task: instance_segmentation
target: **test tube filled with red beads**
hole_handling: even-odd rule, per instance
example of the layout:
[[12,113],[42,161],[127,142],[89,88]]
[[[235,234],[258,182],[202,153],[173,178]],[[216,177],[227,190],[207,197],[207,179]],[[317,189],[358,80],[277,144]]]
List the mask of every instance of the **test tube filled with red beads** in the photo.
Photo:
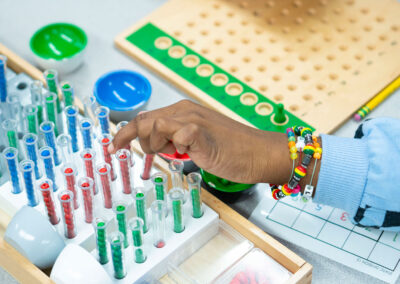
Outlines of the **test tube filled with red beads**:
[[76,226],[74,212],[74,208],[73,204],[74,196],[73,192],[69,191],[70,190],[66,190],[61,192],[60,191],[59,197],[63,219],[64,227],[64,233],[66,238],[71,239],[75,237],[77,233],[76,230]]
[[84,162],[84,169],[86,173],[86,176],[92,178],[93,182],[93,193],[95,196],[98,192],[98,187],[96,183],[96,181],[94,173],[94,167],[95,163],[96,153],[93,149],[88,148],[84,149],[83,149],[80,155],[82,159]]
[[151,207],[152,213],[152,219],[153,239],[153,243],[156,248],[161,248],[165,246],[166,245],[165,230],[165,225],[166,221],[165,217],[166,213],[166,204],[164,201],[160,200],[156,200],[152,203]]
[[108,146],[111,144],[112,140],[112,136],[109,134],[101,134],[99,137],[99,143],[101,144],[102,148],[103,157],[105,162],[110,165],[111,177],[112,181],[114,181],[117,177],[115,173],[113,164],[112,157],[108,150]]
[[93,205],[94,207],[93,200],[93,179],[89,177],[83,177],[78,180],[78,185],[81,191],[82,195],[85,217],[85,222],[88,223],[92,223],[93,221],[93,212],[94,214]]
[[50,223],[53,225],[55,225],[59,223],[60,219],[57,214],[56,210],[54,197],[53,194],[53,184],[51,180],[47,178],[45,178],[45,179],[41,181],[39,185],[39,189],[43,198],[44,203]]
[[150,178],[150,174],[153,163],[154,158],[154,154],[145,154],[144,157],[144,163],[143,170],[141,176],[141,177],[143,180],[147,180]]
[[100,187],[102,190],[104,203],[104,207],[108,209],[112,209],[112,188],[111,173],[111,169],[109,164],[105,162],[102,162],[96,166],[96,171],[100,178]]
[[[127,121],[120,121],[116,126],[117,131],[121,130],[124,127],[130,122]],[[130,151],[131,151],[131,148],[130,143],[123,149],[126,149]],[[133,155],[131,155],[131,159],[130,164],[132,167],[134,163]]]
[[77,209],[79,206],[78,199],[78,195],[76,189],[76,171],[75,166],[70,163],[68,164],[63,165],[62,170],[61,170],[65,181],[66,189],[74,193],[74,209]]
[[131,173],[131,168],[129,164],[129,162],[131,159],[131,154],[129,150],[125,149],[121,149],[116,152],[116,157],[119,162],[120,166],[120,170],[122,185],[123,193],[126,194],[130,194],[132,193],[133,181],[133,173]]

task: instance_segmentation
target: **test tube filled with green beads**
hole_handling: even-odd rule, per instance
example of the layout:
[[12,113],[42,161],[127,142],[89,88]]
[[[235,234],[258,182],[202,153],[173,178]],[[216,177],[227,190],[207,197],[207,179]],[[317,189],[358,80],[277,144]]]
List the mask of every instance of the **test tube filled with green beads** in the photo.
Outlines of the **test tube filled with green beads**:
[[126,272],[124,260],[124,235],[120,232],[117,231],[112,233],[109,238],[109,241],[111,249],[112,259],[114,271],[114,277],[117,279],[121,279],[125,277],[126,276]]
[[148,230],[148,220],[146,204],[147,204],[147,194],[144,188],[142,187],[136,187],[133,193],[133,197],[135,201],[136,213],[137,217],[141,218],[143,221],[143,231],[145,234]]
[[124,239],[124,246],[126,249],[129,245],[129,241],[127,237],[127,216],[126,218],[127,205],[123,202],[115,202],[113,208],[114,213],[115,211],[119,233],[120,231],[123,235]]
[[12,119],[7,119],[2,122],[2,127],[7,137],[8,145],[10,147],[17,148],[18,150],[18,145],[17,126],[18,124],[16,120]]
[[74,91],[72,85],[68,82],[62,82],[61,85],[61,89],[63,96],[65,107],[70,106],[74,104]]
[[166,197],[167,184],[168,180],[167,175],[161,172],[156,172],[152,177],[152,181],[154,186],[156,199],[157,200],[167,201],[166,200],[167,195]]
[[57,105],[57,96],[56,94],[51,92],[47,92],[46,94],[45,92],[45,102],[46,108],[47,120],[53,122],[55,127],[55,136],[57,137],[59,132],[58,131],[58,124]]
[[202,179],[200,174],[195,172],[187,174],[187,180],[192,206],[192,217],[194,218],[198,218],[202,217],[203,213],[203,209],[201,195],[201,181]]
[[143,226],[144,224],[142,219],[137,217],[135,217],[129,220],[129,227],[132,233],[133,243],[133,249],[135,261],[137,263],[141,263],[145,262],[146,258],[146,254],[144,250],[143,241]]
[[166,206],[165,201],[161,200],[156,200],[151,204],[152,217],[153,243],[156,248],[160,248],[164,247],[166,243],[165,232],[165,225]]
[[108,223],[105,219],[101,217],[97,217],[93,222],[94,229],[96,234],[96,242],[98,253],[99,260],[100,264],[105,264],[109,262],[109,259],[107,249],[107,242],[106,238],[107,232],[106,232],[108,224]]
[[173,230],[175,233],[179,233],[183,232],[185,228],[184,217],[184,210],[183,206],[184,198],[184,194],[183,189],[179,188],[172,188],[169,192],[169,198],[171,201],[172,206],[173,222]]
[[26,105],[23,109],[23,115],[25,119],[25,128],[29,134],[30,133],[37,134],[38,132],[39,123],[38,122],[38,109],[36,105],[30,104],[32,105]]
[[49,92],[56,94],[56,112],[59,113],[62,111],[60,101],[58,95],[58,73],[56,70],[52,69],[47,69],[49,70],[45,70],[44,75],[47,85]]

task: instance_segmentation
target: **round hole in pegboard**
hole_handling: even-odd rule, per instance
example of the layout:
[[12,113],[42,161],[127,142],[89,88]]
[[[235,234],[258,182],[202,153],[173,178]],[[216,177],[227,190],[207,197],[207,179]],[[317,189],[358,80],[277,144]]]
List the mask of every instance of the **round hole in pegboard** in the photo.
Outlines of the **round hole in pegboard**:
[[234,73],[238,71],[238,68],[236,66],[232,66],[231,68],[230,66],[230,72]]
[[257,53],[262,53],[264,50],[264,48],[262,47],[257,47],[256,50]]
[[342,12],[343,11],[339,8],[334,8],[333,12],[335,13],[333,14],[340,15]]
[[289,110],[295,112],[299,110],[299,106],[294,104],[295,105],[290,105],[289,108]]
[[280,58],[277,56],[273,56],[269,59],[273,62],[279,62]]
[[326,6],[328,2],[327,0],[320,0],[319,2],[321,6]]
[[301,55],[298,57],[300,61],[304,61],[303,62],[307,60],[307,56],[303,55]]
[[248,83],[252,81],[253,79],[253,77],[249,75],[248,75],[244,77],[244,80]]
[[259,85],[259,90],[262,92],[266,92],[268,89],[269,88],[265,85],[261,85],[260,87]]
[[221,57],[217,57],[215,60],[215,62],[220,64],[221,63],[223,62],[223,58]]
[[371,51],[375,50],[376,48],[376,46],[371,44],[369,45],[367,45],[367,49]]
[[349,48],[345,45],[340,45],[339,48],[340,51],[345,51]]
[[274,100],[278,102],[283,101],[284,97],[282,96],[284,95],[278,94],[274,96]]
[[195,22],[190,21],[189,23],[188,21],[186,25],[189,27],[193,27],[195,24]]
[[300,0],[297,0],[293,1],[293,6],[297,8],[301,7],[302,6],[302,2]]
[[199,32],[202,34],[200,35],[207,36],[208,35],[208,31],[207,30],[203,30]]
[[260,12],[256,10],[254,12],[253,10],[253,15],[256,17],[260,16]]
[[267,68],[263,65],[261,65],[257,67],[257,70],[260,72],[264,72],[266,69]]
[[368,14],[369,13],[369,9],[367,8],[364,8],[360,9],[360,12],[363,14]]
[[311,15],[311,16],[316,14],[316,10],[313,8],[309,8],[307,11],[308,14]]
[[309,94],[305,94],[302,96],[303,100],[308,101],[312,100],[312,95]]
[[241,1],[239,5],[241,8],[247,8],[249,5],[250,4],[246,1]]
[[271,114],[273,110],[273,108],[271,104],[264,102],[257,104],[255,108],[256,113],[263,116],[267,116]]
[[329,22],[328,18],[326,17],[321,17],[320,20],[323,24],[328,24]]
[[213,85],[218,86],[223,86],[227,84],[229,80],[227,76],[225,74],[221,73],[217,73],[213,75],[210,80]]
[[353,24],[357,22],[357,18],[351,17],[347,19],[349,20],[348,21],[351,23],[353,23]]
[[360,37],[355,35],[351,37],[352,41],[357,42],[360,40]]
[[308,31],[311,33],[313,33],[313,34],[317,32],[317,29],[314,27],[309,27]]
[[348,64],[343,64],[342,67],[342,69],[347,70],[351,69],[351,66]]
[[219,9],[220,8],[220,4],[218,3],[214,3],[213,6],[214,9]]
[[215,39],[214,42],[216,45],[220,45],[222,42],[222,40],[220,39]]
[[325,85],[323,84],[317,84],[316,88],[321,91],[325,89]]
[[172,44],[172,40],[168,37],[160,37],[155,40],[155,47],[162,50],[168,49]]
[[[236,96],[240,95],[243,91],[243,88],[241,84],[237,83],[228,83],[230,84],[226,85],[225,90],[226,93],[231,96]],[[219,74],[214,74],[217,75]]]
[[197,66],[200,62],[200,60],[198,56],[191,54],[193,55],[188,55],[183,58],[182,60],[182,64],[185,66],[189,68],[193,68]]
[[240,98],[240,102],[244,105],[250,106],[255,105],[258,101],[258,96],[253,93],[248,92],[243,94],[242,94]]
[[332,80],[336,80],[338,77],[338,75],[333,73],[331,73],[330,75],[329,73],[329,78]]
[[399,29],[400,28],[396,25],[392,25],[391,28],[392,31],[398,31]]
[[300,25],[304,22],[303,18],[299,17],[298,16],[295,20],[295,23],[299,25]]
[[367,25],[363,27],[363,30],[366,32],[370,32],[372,29],[372,27],[368,25]]
[[207,77],[212,75],[214,72],[214,67],[208,64],[201,64],[196,68],[196,72],[199,76],[203,77]]
[[242,38],[241,42],[244,44],[248,44],[250,41],[250,39],[248,38]]
[[246,26],[247,26],[249,22],[244,20],[242,20],[241,23],[241,25]]
[[200,13],[200,17],[203,18],[207,18],[208,16],[209,15],[205,12],[201,12],[203,13]]
[[343,27],[336,27],[336,31],[339,33],[341,33],[345,32],[345,28]]
[[[332,40],[333,39],[329,36],[324,36],[324,38],[323,38],[325,42],[331,42]],[[315,51],[314,49],[313,51]]]
[[275,6],[275,1],[267,1],[269,2],[265,3],[266,6],[271,8]]
[[286,70],[290,72],[294,70],[294,66],[292,65],[287,65],[285,68]]
[[173,33],[175,37],[178,37],[182,34],[181,31],[174,31]]
[[221,25],[221,22],[219,21],[214,21],[214,26],[218,26],[217,27]]
[[231,29],[227,31],[229,35],[233,36],[233,34],[234,36],[236,32],[234,32],[236,31]]
[[232,54],[236,53],[236,48],[232,48],[234,47],[230,48],[229,47],[228,52]]
[[248,63],[251,61],[251,58],[247,56],[242,58],[243,62]]
[[175,58],[179,58],[183,57],[186,53],[186,49],[182,46],[173,46],[169,48],[168,53],[170,57]]
[[187,41],[188,45],[194,45],[195,44],[195,40],[191,39]]
[[356,60],[362,60],[363,59],[363,55],[359,54],[355,54],[354,57]]
[[287,34],[292,30],[288,27],[284,27],[283,26],[282,31],[284,34]]
[[309,78],[309,76],[305,74],[302,74],[304,75],[300,75],[302,76],[300,77],[303,81],[307,81]]
[[293,91],[294,91],[298,88],[296,86],[291,84],[292,85],[289,85],[287,86],[288,90]]
[[302,37],[298,37],[297,39],[296,37],[296,41],[299,43],[303,43],[304,42],[304,38]]
[[318,52],[320,49],[320,47],[318,46],[312,46],[311,49],[313,52]]
[[269,42],[272,43],[276,43],[277,42],[276,38],[271,38],[273,37],[269,38]]
[[314,70],[318,71],[322,70],[323,66],[319,64],[317,64],[313,66]]
[[254,33],[255,31],[255,34],[259,35],[262,34],[262,30],[260,29],[255,29]]
[[274,25],[276,22],[276,18],[272,17],[271,17],[266,20],[269,25]]
[[232,18],[234,15],[234,13],[232,12],[228,12],[227,15],[227,17]]
[[374,19],[379,23],[384,22],[384,17],[380,16],[378,16]]
[[293,51],[293,49],[291,47],[287,46],[285,48],[284,46],[284,51],[289,53]]
[[202,48],[200,52],[203,54],[208,54],[209,52],[210,51],[206,48],[203,48],[203,50]]
[[286,8],[285,8],[281,10],[281,15],[284,16],[285,16],[289,15],[290,11]]
[[27,88],[28,86],[29,85],[25,82],[19,82],[16,87],[18,90],[23,90]]
[[350,0],[346,1],[346,4],[350,6],[354,5],[354,0]]
[[275,75],[271,78],[275,81],[280,81],[281,77],[279,75]]
[[387,40],[387,36],[385,35],[380,35],[379,38],[381,41],[386,41]]
[[335,56],[331,54],[330,54],[326,56],[327,60],[331,61],[335,60]]

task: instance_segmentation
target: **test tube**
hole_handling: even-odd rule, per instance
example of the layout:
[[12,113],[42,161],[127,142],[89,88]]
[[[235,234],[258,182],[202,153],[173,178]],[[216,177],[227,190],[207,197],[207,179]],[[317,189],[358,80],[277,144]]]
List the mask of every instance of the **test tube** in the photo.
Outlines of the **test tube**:
[[59,148],[61,155],[62,163],[64,164],[69,163],[73,163],[72,148],[71,138],[70,135],[66,134],[61,134],[56,138],[58,148]]
[[48,147],[49,146],[45,146],[41,148],[40,147],[39,154],[40,157],[43,161],[46,175],[46,177],[52,181],[53,185],[53,190],[56,191],[58,190],[58,186],[55,182],[55,173],[54,169],[53,152],[52,148]]
[[109,262],[109,260],[107,248],[107,243],[106,236],[107,232],[106,232],[108,224],[108,223],[104,218],[100,217],[96,217],[94,221],[93,220],[93,225],[95,230],[96,236],[96,242],[98,253],[99,260],[100,264],[105,264]]
[[41,178],[42,174],[39,167],[38,154],[38,136],[32,133],[28,133],[24,135],[23,139],[25,146],[27,154],[27,158],[34,162],[34,167],[36,181],[37,180]]
[[68,82],[62,82],[61,85],[61,89],[63,96],[65,107],[71,106],[74,105],[74,91],[72,85]]
[[203,208],[201,194],[201,181],[202,179],[200,174],[198,173],[192,172],[194,173],[189,173],[187,176],[187,181],[191,199],[192,205],[192,217],[194,218],[198,218],[202,217],[203,213]]
[[179,188],[172,188],[169,192],[169,197],[171,201],[172,206],[173,220],[173,230],[175,233],[179,233],[183,232],[185,228],[184,217],[184,211],[183,204],[184,194],[183,189]]
[[23,108],[23,112],[25,120],[26,126],[25,124],[25,129],[30,133],[38,134],[38,126],[39,128],[38,119],[38,110],[37,106],[30,104],[32,105],[28,105]]
[[25,160],[21,162],[19,166],[22,173],[26,191],[28,202],[28,206],[34,207],[38,204],[38,200],[34,189],[33,179],[34,171],[34,165],[33,161],[29,160]]
[[166,199],[167,181],[168,183],[167,175],[161,172],[156,172],[152,177],[152,181],[154,186],[156,198],[156,200],[159,200],[166,201],[167,197]]
[[63,218],[64,228],[64,233],[66,238],[71,239],[75,237],[77,233],[76,230],[74,211],[73,201],[74,199],[74,193],[68,190],[66,190],[59,193],[59,200],[61,205],[61,209]]
[[53,153],[54,162],[57,167],[61,162],[60,157],[59,159],[58,151],[56,145],[56,141],[55,126],[53,122],[49,121],[45,121],[40,125],[40,129],[44,136],[44,138],[46,145],[52,149]]
[[95,113],[98,120],[101,128],[101,132],[104,134],[106,134],[110,133],[109,127],[110,129],[109,122],[109,115],[110,111],[108,107],[102,106],[101,106],[96,109]]
[[74,209],[77,209],[79,206],[78,199],[78,195],[76,189],[76,170],[73,164],[69,163],[64,165],[61,170],[65,180],[65,183],[67,190],[72,192],[74,196]]
[[46,92],[45,95],[45,102],[46,108],[47,120],[53,122],[54,126],[55,135],[58,136],[59,131],[58,127],[59,125],[58,121],[57,104],[57,97],[56,93],[50,92]]
[[8,146],[11,147],[18,149],[18,145],[17,126],[17,121],[12,119],[7,119],[2,122],[2,126],[6,134],[8,142]]
[[[117,131],[121,130],[122,128],[128,124],[128,121],[120,121],[116,126]],[[131,155],[130,166],[133,166],[134,164],[134,157],[135,156]],[[126,149],[130,151],[131,151],[131,148],[130,143],[123,149]]]
[[110,165],[111,175],[112,181],[114,181],[117,177],[115,173],[113,164],[112,157],[108,150],[108,146],[111,144],[112,140],[112,136],[109,134],[101,134],[99,137],[99,143],[101,144],[104,161]]
[[92,178],[94,183],[93,188],[93,193],[95,196],[98,192],[98,187],[97,187],[95,178],[94,173],[94,167],[96,154],[94,150],[92,149],[83,149],[80,155],[81,155],[81,157],[84,162],[84,167],[86,174],[86,176]]
[[107,163],[104,162],[99,164],[96,167],[96,171],[97,173],[100,177],[102,193],[103,193],[104,207],[108,209],[112,208],[112,189],[110,167]]
[[147,180],[150,178],[150,174],[153,162],[154,156],[154,154],[145,154],[144,157],[144,165],[143,170],[141,176],[141,177],[143,180]]
[[85,217],[85,222],[88,223],[92,223],[93,219],[93,183],[93,179],[89,177],[83,177],[78,180],[78,185],[82,193],[84,207]]
[[66,119],[68,132],[71,138],[71,141],[72,149],[74,153],[80,150],[79,149],[77,134],[77,128],[78,114],[79,112],[76,106],[71,105],[66,107],[65,110]]
[[50,92],[56,94],[56,109],[57,113],[60,113],[61,111],[61,106],[60,101],[58,95],[58,73],[56,70],[52,69],[47,69],[49,70],[45,70],[44,75],[45,79],[47,83],[47,86]]
[[45,179],[41,181],[39,185],[39,189],[41,192],[49,220],[52,225],[55,225],[59,223],[60,219],[57,214],[55,206],[55,202],[53,194],[53,182],[49,179],[45,178]]
[[7,57],[3,55],[0,55],[0,101],[1,103],[5,103],[6,102],[7,94],[7,84],[6,77],[7,61]]
[[147,194],[144,188],[142,187],[138,187],[134,189],[133,197],[135,201],[136,213],[137,217],[141,218],[143,221],[143,231],[145,234],[148,230],[148,220],[146,204],[147,204],[146,199],[147,201]]
[[127,216],[126,218],[127,210],[127,205],[123,202],[118,202],[114,203],[113,210],[116,215],[117,224],[118,226],[118,230],[123,234],[124,238],[124,246],[126,249],[129,245],[129,242],[127,236]]
[[14,94],[8,94],[6,102],[7,102],[7,109],[9,113],[9,118],[14,119],[17,121],[17,128],[14,130],[23,130],[23,122],[22,111],[21,100],[19,96],[19,95],[12,93]]
[[133,176],[131,172],[131,168],[129,164],[129,162],[131,159],[131,152],[126,149],[121,149],[116,152],[116,157],[118,160],[120,165],[121,179],[123,191],[124,194],[130,194],[132,193],[133,181]]
[[96,98],[92,95],[87,97],[86,96],[83,100],[84,108],[84,113],[85,117],[89,117],[93,121],[95,121],[95,125],[97,126],[95,112],[97,105]]
[[165,236],[165,221],[166,209],[165,202],[161,200],[156,200],[151,204],[152,216],[153,240],[153,243],[156,248],[160,248],[164,247],[166,243]]
[[121,279],[125,277],[126,273],[124,261],[124,250],[123,246],[124,240],[124,236],[119,232],[114,232],[109,236],[109,241],[111,248],[112,259],[114,271],[114,277],[117,279]]
[[19,175],[17,166],[18,160],[18,151],[15,147],[9,147],[4,149],[3,154],[7,162],[7,163],[12,184],[12,192],[13,194],[17,194],[21,192],[22,191],[21,189]]
[[[177,159],[170,161],[169,165],[169,169],[171,173],[172,183],[172,187],[176,188],[180,188],[183,189],[183,174],[184,162],[180,160],[175,160]],[[185,200],[186,202],[186,197]]]
[[44,121],[43,108],[44,101],[43,94],[43,83],[38,80],[34,80],[30,85],[31,99],[31,103],[37,107],[38,113],[37,111],[38,119],[38,125],[39,125]]
[[80,121],[80,128],[82,136],[84,147],[85,148],[93,148],[92,142],[92,138],[93,134],[92,135],[93,128],[93,124],[91,120],[86,118]]
[[137,217],[135,217],[129,220],[129,227],[131,231],[133,240],[133,247],[135,262],[137,263],[141,263],[145,262],[146,258],[146,254],[144,250],[143,239],[143,228],[144,224],[142,219]]

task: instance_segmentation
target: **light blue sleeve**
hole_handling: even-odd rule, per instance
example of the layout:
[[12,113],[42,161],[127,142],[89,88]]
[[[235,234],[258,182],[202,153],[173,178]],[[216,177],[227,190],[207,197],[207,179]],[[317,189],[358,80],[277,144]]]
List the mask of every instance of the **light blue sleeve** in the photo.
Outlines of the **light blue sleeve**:
[[368,226],[396,231],[400,231],[400,120],[389,118],[378,118],[364,122],[357,132],[360,139],[343,138],[327,135],[321,135],[323,152],[318,182],[314,202],[319,203],[346,210],[353,218],[353,222],[361,226]]

